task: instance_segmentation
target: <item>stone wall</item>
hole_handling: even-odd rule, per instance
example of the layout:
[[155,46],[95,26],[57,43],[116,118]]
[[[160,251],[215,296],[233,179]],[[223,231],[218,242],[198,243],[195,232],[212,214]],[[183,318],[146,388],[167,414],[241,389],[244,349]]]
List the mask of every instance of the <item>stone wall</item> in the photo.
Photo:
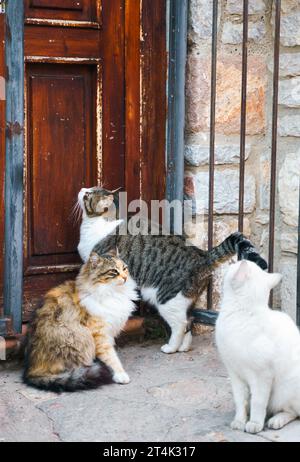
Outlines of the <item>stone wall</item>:
[[[284,277],[281,287],[275,294],[275,304],[295,316],[296,310],[296,259],[298,240],[298,211],[300,156],[300,0],[282,0],[279,100],[278,175],[276,194],[276,238],[275,269],[283,273]],[[274,6],[272,0],[249,0],[249,30],[246,149],[245,232],[254,242],[264,256],[268,255],[269,197],[272,109]],[[242,42],[242,0],[224,0],[219,2],[216,121],[215,212],[215,242],[222,240],[228,233],[237,229],[239,166]],[[187,109],[186,118],[186,147],[185,151],[186,167],[185,189],[186,197],[195,200],[194,213],[204,216],[204,226],[197,230],[194,243],[206,247],[207,230],[205,224],[207,216],[210,107],[210,87],[212,0],[190,0],[186,96]],[[223,267],[217,275],[214,294],[214,307],[218,308]],[[204,297],[199,303],[202,307],[205,303]]]

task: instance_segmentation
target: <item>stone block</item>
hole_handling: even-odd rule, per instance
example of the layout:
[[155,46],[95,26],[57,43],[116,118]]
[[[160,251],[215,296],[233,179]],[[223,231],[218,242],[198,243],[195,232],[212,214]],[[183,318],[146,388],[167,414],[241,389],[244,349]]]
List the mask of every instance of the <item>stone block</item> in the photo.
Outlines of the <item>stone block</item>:
[[[217,82],[216,121],[216,132],[224,134],[240,134],[241,83],[241,57],[229,55],[221,55],[218,60],[217,73]],[[209,132],[210,120],[210,59],[201,57],[195,53],[191,53],[188,58],[187,71],[187,84],[186,88],[187,104],[186,128],[188,132]],[[262,57],[258,56],[249,56],[248,65],[247,106],[247,125],[246,129],[248,135],[263,134],[265,131],[265,96],[266,74],[266,66]]]

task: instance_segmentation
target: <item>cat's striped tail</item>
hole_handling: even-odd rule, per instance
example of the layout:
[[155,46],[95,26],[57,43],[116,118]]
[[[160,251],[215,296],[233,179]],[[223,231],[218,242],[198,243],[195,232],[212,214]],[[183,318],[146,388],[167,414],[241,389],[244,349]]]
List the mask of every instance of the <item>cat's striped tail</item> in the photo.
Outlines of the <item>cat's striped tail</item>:
[[255,263],[264,270],[268,268],[267,262],[261,257],[251,242],[240,232],[237,232],[232,234],[227,238],[219,245],[215,247],[210,251],[208,252],[209,264],[214,264],[236,254],[237,254],[239,260],[246,259],[244,260],[249,260]]
[[95,361],[93,365],[85,367],[84,366],[55,375],[39,376],[32,376],[25,371],[24,376],[24,382],[33,387],[58,393],[65,391],[72,392],[83,390],[94,389],[99,387],[102,385],[113,383],[112,374],[108,367],[99,361]]

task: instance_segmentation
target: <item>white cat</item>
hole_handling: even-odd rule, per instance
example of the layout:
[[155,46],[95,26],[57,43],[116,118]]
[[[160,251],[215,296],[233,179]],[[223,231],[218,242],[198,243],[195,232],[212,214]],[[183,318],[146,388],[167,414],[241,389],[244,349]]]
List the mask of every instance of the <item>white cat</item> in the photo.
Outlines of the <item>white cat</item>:
[[266,416],[268,416],[267,426],[271,429],[279,429],[300,416],[300,334],[295,324],[288,315],[278,311],[271,310],[268,305],[270,291],[281,281],[281,275],[266,273],[253,263],[248,261],[243,261],[230,266],[225,278],[221,312],[216,325],[216,339],[218,348],[231,380],[236,410],[235,418],[231,425],[232,429],[255,433],[262,431],[264,427]]

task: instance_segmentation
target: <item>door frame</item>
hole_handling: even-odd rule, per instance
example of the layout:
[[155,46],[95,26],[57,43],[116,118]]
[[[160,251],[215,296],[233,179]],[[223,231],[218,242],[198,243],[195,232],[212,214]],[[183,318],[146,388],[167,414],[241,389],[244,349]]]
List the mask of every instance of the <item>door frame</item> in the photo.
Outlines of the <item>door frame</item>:
[[23,164],[24,138],[24,4],[22,0],[16,9],[14,0],[7,0],[5,4],[5,51],[6,73],[6,103],[5,156],[5,228],[4,251],[4,279],[3,284],[4,306],[5,321],[1,323],[3,328],[6,319],[10,319],[13,332],[20,333],[22,329],[23,266]]
[[[170,154],[166,149],[167,99],[167,27],[169,20],[167,13],[169,3],[182,3],[172,0],[166,0],[165,4],[166,10],[162,13],[161,0],[124,0],[125,10],[125,78],[126,92],[125,115],[125,160],[130,169],[125,169],[127,187],[139,188],[134,190],[143,200],[162,199],[166,196],[166,186],[167,160]],[[7,74],[6,85],[6,138],[5,171],[5,203],[4,276],[3,284],[4,294],[4,318],[0,319],[0,335],[22,333],[23,276],[23,230],[24,200],[23,196],[24,182],[24,65],[24,1],[20,2],[20,7],[14,9],[14,0],[6,0],[5,19],[6,23],[5,54]],[[129,21],[133,13],[135,17],[135,27],[129,27]],[[143,192],[140,187],[142,183],[151,185]],[[134,4],[136,10],[131,10]],[[158,74],[157,65],[161,73]],[[162,176],[156,172],[163,172]]]

